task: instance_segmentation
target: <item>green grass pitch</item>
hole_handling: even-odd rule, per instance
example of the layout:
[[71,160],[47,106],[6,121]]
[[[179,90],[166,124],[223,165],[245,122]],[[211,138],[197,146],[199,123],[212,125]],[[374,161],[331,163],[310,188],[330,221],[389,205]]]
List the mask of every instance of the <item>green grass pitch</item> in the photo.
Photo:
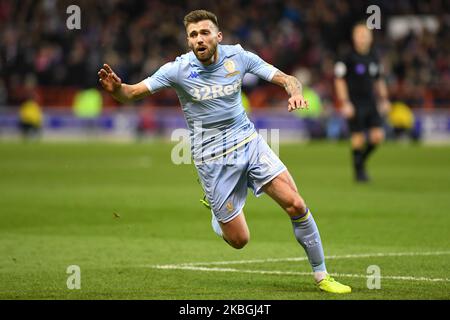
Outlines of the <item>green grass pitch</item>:
[[[170,158],[172,145],[164,142],[137,144],[87,143],[49,143],[25,144],[14,142],[2,142],[0,149],[0,299],[338,299],[450,299],[450,147],[414,146],[386,144],[370,159],[369,168],[373,181],[370,185],[356,185],[352,180],[350,168],[350,152],[346,144],[287,144],[280,147],[280,155],[294,177],[301,193],[312,210],[319,227],[326,255],[335,257],[327,260],[329,272],[340,275],[337,279],[354,287],[351,295],[332,295],[319,292],[313,284],[305,254],[294,238],[288,218],[267,195],[256,199],[250,192],[245,209],[252,239],[244,250],[233,250],[214,234],[210,226],[210,212],[199,203],[202,193],[193,165],[173,165]],[[81,290],[69,290],[66,283],[69,276],[66,272],[69,265],[78,265],[81,270]],[[381,288],[370,290],[367,286],[367,267],[377,265],[381,272]],[[170,265],[165,268],[154,268],[159,265]]]

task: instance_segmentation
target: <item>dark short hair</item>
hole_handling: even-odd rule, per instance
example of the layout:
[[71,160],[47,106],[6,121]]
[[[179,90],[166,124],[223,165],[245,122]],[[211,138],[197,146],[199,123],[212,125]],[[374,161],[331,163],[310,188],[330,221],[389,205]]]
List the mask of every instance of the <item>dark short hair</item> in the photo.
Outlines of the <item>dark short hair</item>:
[[217,16],[213,13],[206,10],[194,10],[187,14],[184,18],[184,24],[187,29],[188,24],[195,23],[205,20],[209,20],[218,28],[219,28]]

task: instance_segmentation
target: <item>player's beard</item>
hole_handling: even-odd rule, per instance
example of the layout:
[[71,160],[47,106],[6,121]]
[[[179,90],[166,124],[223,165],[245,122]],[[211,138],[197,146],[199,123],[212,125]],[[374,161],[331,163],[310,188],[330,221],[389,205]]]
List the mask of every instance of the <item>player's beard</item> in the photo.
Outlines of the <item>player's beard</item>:
[[217,43],[213,45],[211,46],[213,47],[209,48],[207,47],[203,54],[199,52],[196,50],[194,50],[194,53],[199,61],[203,63],[210,61],[213,56],[215,55],[217,48]]

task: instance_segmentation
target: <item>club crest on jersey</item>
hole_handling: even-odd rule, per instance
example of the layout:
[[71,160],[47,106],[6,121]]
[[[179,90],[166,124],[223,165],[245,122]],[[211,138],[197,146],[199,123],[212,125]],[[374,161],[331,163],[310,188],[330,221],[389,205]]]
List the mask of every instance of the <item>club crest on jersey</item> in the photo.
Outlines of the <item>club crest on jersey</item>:
[[233,203],[230,201],[228,201],[226,205],[226,210],[227,208],[228,213],[231,213],[234,209]]
[[224,67],[229,73],[226,75],[225,76],[226,78],[234,76],[240,73],[240,72],[236,70],[236,68],[235,63],[231,60],[229,59],[224,62]]

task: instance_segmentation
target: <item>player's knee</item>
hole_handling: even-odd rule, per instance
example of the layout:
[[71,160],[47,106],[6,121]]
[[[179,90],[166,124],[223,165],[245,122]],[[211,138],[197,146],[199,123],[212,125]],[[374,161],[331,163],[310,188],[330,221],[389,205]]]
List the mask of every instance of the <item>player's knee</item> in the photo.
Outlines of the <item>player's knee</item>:
[[290,216],[296,216],[305,214],[306,210],[306,204],[304,200],[299,196],[294,198],[285,209]]
[[380,132],[375,132],[371,137],[371,143],[374,144],[379,144],[383,142],[384,140],[384,134],[381,130]]
[[351,137],[351,144],[353,149],[362,149],[365,143],[365,138],[363,134],[359,133],[353,133]]
[[249,241],[250,239],[250,237],[248,233],[241,233],[243,234],[239,234],[229,239],[227,239],[227,241],[232,247],[236,249],[240,249],[244,248]]

